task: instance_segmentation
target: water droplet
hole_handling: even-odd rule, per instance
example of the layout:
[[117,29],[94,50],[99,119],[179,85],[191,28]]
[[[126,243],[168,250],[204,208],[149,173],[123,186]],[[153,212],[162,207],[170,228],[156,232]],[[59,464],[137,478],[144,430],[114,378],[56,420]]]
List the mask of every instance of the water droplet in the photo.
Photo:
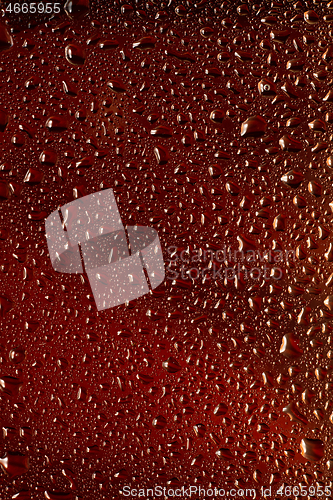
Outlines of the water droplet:
[[[10,192],[8,184],[6,181],[0,181],[0,200],[5,200],[9,198],[10,196]],[[1,304],[0,306],[1,308]]]
[[291,170],[282,176],[281,179],[284,183],[288,184],[289,186],[293,188],[297,188],[302,182],[304,178],[304,175],[300,172],[294,171],[296,170]]
[[51,117],[47,119],[45,126],[50,130],[53,132],[61,132],[67,129],[68,127],[68,122],[66,117],[62,116],[51,116]]
[[154,153],[157,161],[159,165],[164,165],[168,162],[169,158],[170,158],[169,153],[166,147],[160,145],[156,145],[154,149]]
[[309,24],[315,24],[319,22],[319,17],[317,13],[313,10],[309,10],[305,12],[304,13],[304,20]]
[[228,408],[226,404],[221,402],[215,407],[214,411],[214,415],[217,416],[224,416],[228,412]]
[[9,354],[9,358],[13,363],[18,364],[24,361],[26,353],[25,354],[25,350],[19,347],[11,350]]
[[6,27],[1,24],[0,25],[0,52],[5,51],[9,49],[13,46],[13,40]]
[[4,132],[6,127],[8,123],[8,116],[6,112],[0,109],[0,132]]
[[308,189],[310,193],[316,197],[320,197],[322,194],[322,185],[315,181],[310,181],[308,185]]
[[322,440],[318,439],[303,438],[300,445],[301,451],[302,456],[308,460],[312,461],[316,461],[320,460],[324,457],[325,451],[325,446]]
[[104,40],[99,43],[99,47],[104,50],[112,50],[116,49],[119,45],[119,41],[118,40],[114,38],[115,39],[108,39]]
[[308,123],[309,128],[312,130],[321,132],[325,132],[326,130],[326,125],[324,121],[320,119],[316,119]]
[[12,499],[13,500],[31,500],[31,495],[29,490],[21,490],[21,491],[15,494],[11,497]]
[[164,369],[170,373],[175,373],[181,370],[181,367],[176,359],[175,359],[171,357],[167,359],[169,360],[163,362],[162,365]]
[[[55,151],[51,150],[45,150],[40,154],[39,161],[42,165],[50,166],[54,166],[57,162],[57,155]],[[51,128],[52,128],[52,124],[48,125],[46,126],[48,126]]]
[[80,46],[76,44],[70,44],[66,46],[65,51],[65,56],[69,63],[70,63],[75,66],[80,65],[84,65],[86,56],[84,49]]
[[73,500],[73,494],[59,491],[54,491],[49,490],[45,491],[45,498],[48,500]]
[[154,48],[156,43],[157,43],[157,39],[155,37],[151,36],[147,36],[142,38],[136,42],[133,43],[133,48],[135,48],[143,50]]
[[279,144],[282,150],[293,152],[296,152],[301,151],[303,147],[301,141],[300,141],[289,135],[285,135],[279,140]]
[[126,88],[124,84],[119,80],[115,79],[111,79],[107,84],[107,85],[113,92],[117,93],[121,93],[126,92]]
[[266,132],[267,127],[267,123],[266,121],[263,117],[259,116],[252,116],[244,121],[241,125],[241,136],[244,137],[256,137],[264,135]]
[[40,171],[39,170],[32,167],[27,171],[27,172],[23,180],[23,182],[24,182],[31,185],[35,185],[40,183],[43,179],[44,174]]
[[5,376],[1,376],[0,379],[0,389],[7,394],[11,396],[17,396],[23,384],[22,380],[16,377]]
[[258,89],[261,95],[268,96],[275,96],[277,92],[276,86],[271,80],[264,78],[258,84]]
[[73,19],[82,17],[88,14],[89,13],[90,5],[90,0],[67,0],[65,6],[64,4],[64,9],[67,15]]
[[0,459],[0,464],[6,474],[11,478],[21,475],[25,473],[29,470],[29,462],[28,457],[20,453],[7,452],[4,457]]
[[12,309],[13,305],[13,301],[6,295],[0,295],[0,317],[2,318]]
[[150,133],[156,137],[171,137],[173,134],[171,127],[160,125],[153,129],[152,129]]
[[157,429],[163,429],[167,424],[166,418],[160,415],[153,419],[152,425]]
[[210,114],[210,120],[215,123],[222,123],[223,119],[224,119],[225,113],[222,109],[214,109]]
[[299,341],[294,333],[291,332],[283,336],[282,343],[280,349],[280,353],[281,353],[286,357],[290,359],[293,359],[299,357],[303,354],[303,350],[301,349],[299,345]]
[[233,459],[234,458],[232,452],[227,448],[220,448],[220,449],[216,451],[216,455],[221,459],[225,461],[229,461]]
[[290,418],[292,422],[293,421],[306,425],[308,424],[308,420],[305,415],[302,414],[299,410],[294,402],[291,402],[291,403],[284,408],[283,407],[283,412],[287,414]]

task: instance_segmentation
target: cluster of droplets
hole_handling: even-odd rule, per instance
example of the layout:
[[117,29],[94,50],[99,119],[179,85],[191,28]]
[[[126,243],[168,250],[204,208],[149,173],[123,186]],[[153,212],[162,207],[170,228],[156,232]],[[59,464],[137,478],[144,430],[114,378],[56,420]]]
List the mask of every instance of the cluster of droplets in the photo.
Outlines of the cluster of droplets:
[[[283,484],[329,486],[333,460],[330,438],[333,421],[330,395],[332,388],[333,247],[331,243],[333,150],[330,145],[333,128],[331,2],[322,7],[305,2],[217,3],[204,0],[176,5],[156,2],[114,5],[78,0],[67,0],[64,13],[42,22],[26,18],[20,29],[6,13],[0,28],[1,107],[0,111],[1,159],[0,197],[3,208],[0,220],[0,315],[2,320],[0,382],[1,427],[0,459],[3,494],[8,498],[31,499],[115,498],[124,484],[147,486],[156,484],[255,487],[270,485],[276,490]],[[125,223],[155,226],[162,242],[166,265],[166,281],[150,294],[130,303],[98,314],[85,276],[60,275],[51,269],[44,232],[44,219],[58,206],[95,191],[112,187]],[[258,276],[251,274],[254,269],[264,271]],[[223,248],[223,260],[215,258]]]

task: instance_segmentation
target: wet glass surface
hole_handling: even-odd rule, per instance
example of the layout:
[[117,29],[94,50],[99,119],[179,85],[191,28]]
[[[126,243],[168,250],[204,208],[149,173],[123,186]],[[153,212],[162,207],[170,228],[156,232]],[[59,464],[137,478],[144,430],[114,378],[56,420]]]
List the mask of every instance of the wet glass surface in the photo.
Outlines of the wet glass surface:
[[[332,191],[333,169],[333,3],[314,1],[231,2],[195,1],[101,2],[85,0],[69,0],[59,14],[9,12],[4,1],[0,29],[0,485],[2,499],[119,499],[124,485],[135,489],[152,487],[255,488],[259,498],[263,489],[271,488],[272,498],[332,498],[319,492],[331,486],[333,463],[332,437],[333,301]],[[152,291],[128,303],[98,312],[86,274],[66,274],[53,270],[45,235],[45,218],[78,198],[112,188],[124,227],[143,226],[156,229],[163,251],[166,279]],[[294,495],[280,487],[299,487]]]

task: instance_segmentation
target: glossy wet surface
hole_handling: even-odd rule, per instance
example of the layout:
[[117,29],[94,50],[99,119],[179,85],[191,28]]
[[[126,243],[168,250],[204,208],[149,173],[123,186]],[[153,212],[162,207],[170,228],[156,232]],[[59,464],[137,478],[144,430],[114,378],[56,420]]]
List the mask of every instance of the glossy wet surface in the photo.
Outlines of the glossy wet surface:
[[[0,350],[0,479],[1,499],[114,499],[126,484],[136,488],[157,485],[175,487],[192,485],[247,488],[294,486],[329,486],[333,465],[332,435],[333,277],[332,217],[333,29],[333,3],[291,2],[206,2],[109,4],[75,0],[67,2],[67,12],[52,18],[3,16],[0,31],[0,311],[1,327]],[[75,199],[106,188],[113,188],[123,224],[155,227],[160,237],[166,268],[166,280],[151,293],[125,305],[97,312],[87,277],[54,272],[48,255],[44,221],[50,213]]]

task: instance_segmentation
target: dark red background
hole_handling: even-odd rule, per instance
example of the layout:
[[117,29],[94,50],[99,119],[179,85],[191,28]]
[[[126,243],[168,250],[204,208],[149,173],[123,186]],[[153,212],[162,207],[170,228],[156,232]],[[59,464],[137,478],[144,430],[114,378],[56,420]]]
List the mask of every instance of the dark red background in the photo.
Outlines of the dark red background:
[[[120,498],[121,487],[188,486],[253,487],[291,485],[330,484],[332,464],[331,429],[332,398],[331,313],[323,301],[332,293],[329,278],[332,269],[330,249],[332,212],[331,97],[325,98],[332,84],[330,4],[321,6],[311,2],[202,2],[156,2],[91,2],[86,11],[70,11],[49,19],[4,15],[1,27],[0,80],[1,135],[0,224],[1,250],[0,411],[1,499]],[[78,197],[109,187],[113,188],[124,223],[147,225],[158,230],[166,264],[166,280],[150,296],[98,313],[85,277],[54,273],[47,252],[44,219],[58,207]],[[171,245],[181,250],[239,248],[239,239],[259,251],[297,249],[295,261],[282,261],[282,280],[173,279],[167,267]],[[263,130],[251,118],[255,133],[241,135],[241,124],[252,116],[262,116]],[[293,169],[299,182],[283,182],[280,178]],[[308,440],[308,454],[302,457],[300,445],[303,438]],[[55,117],[60,117],[61,130],[48,127]],[[272,92],[263,92],[264,79],[269,79]],[[280,353],[284,335],[289,348]],[[69,46],[75,57],[64,57]]]

